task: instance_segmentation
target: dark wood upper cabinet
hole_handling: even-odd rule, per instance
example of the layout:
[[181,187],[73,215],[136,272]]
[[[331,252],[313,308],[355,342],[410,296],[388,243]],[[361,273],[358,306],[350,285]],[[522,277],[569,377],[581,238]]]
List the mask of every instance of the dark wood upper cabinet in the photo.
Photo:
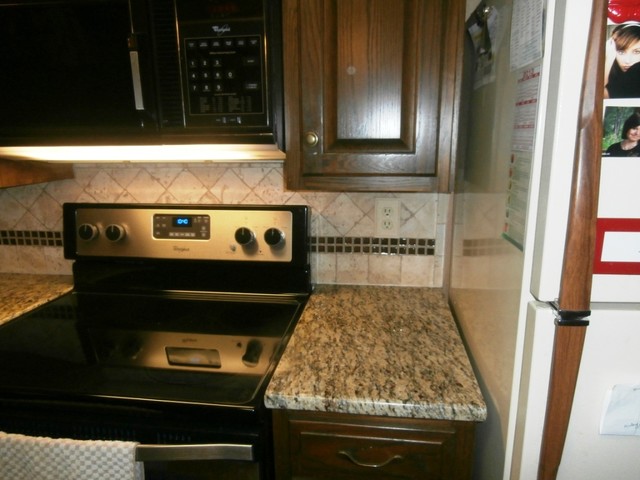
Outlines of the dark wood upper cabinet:
[[285,114],[287,153],[285,172],[287,187],[294,190],[383,191],[448,191],[456,138],[465,7],[457,0],[283,0]]
[[52,164],[43,162],[21,161],[16,161],[0,159],[0,188],[20,186],[74,178],[73,168],[71,164]]

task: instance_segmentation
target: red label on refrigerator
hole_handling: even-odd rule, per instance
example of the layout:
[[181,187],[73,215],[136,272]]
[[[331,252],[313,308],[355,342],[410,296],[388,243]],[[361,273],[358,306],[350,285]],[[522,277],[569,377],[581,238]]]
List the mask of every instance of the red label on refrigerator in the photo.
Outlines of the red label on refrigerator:
[[599,218],[596,225],[596,241],[593,274],[640,275],[640,219],[606,218]]

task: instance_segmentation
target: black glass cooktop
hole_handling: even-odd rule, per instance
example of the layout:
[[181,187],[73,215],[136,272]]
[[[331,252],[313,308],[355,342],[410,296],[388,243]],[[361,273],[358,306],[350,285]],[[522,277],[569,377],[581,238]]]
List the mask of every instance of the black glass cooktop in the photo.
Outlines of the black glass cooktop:
[[10,393],[73,397],[102,397],[153,401],[247,406],[261,401],[261,395],[304,305],[300,298],[240,298],[178,292],[170,295],[128,295],[71,293],[33,312],[0,327],[0,390]]

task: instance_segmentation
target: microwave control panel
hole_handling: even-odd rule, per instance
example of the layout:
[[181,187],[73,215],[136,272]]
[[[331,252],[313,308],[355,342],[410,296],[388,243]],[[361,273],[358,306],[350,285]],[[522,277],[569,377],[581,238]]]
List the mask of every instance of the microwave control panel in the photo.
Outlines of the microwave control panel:
[[244,0],[197,2],[181,0],[176,2],[178,18],[178,30],[181,48],[181,59],[186,125],[208,127],[243,127],[267,126],[269,122],[267,93],[268,85],[266,62],[266,29],[263,0]]

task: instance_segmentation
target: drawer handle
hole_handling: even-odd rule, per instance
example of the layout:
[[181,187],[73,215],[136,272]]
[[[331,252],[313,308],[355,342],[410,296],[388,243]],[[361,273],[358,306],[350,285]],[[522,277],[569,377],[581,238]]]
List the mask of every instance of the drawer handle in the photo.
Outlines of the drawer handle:
[[396,460],[404,460],[403,456],[397,454],[390,457],[386,460],[382,462],[378,463],[368,463],[360,461],[356,459],[353,453],[349,451],[343,450],[339,450],[338,454],[346,457],[352,462],[356,465],[367,468],[380,468],[385,466]]

